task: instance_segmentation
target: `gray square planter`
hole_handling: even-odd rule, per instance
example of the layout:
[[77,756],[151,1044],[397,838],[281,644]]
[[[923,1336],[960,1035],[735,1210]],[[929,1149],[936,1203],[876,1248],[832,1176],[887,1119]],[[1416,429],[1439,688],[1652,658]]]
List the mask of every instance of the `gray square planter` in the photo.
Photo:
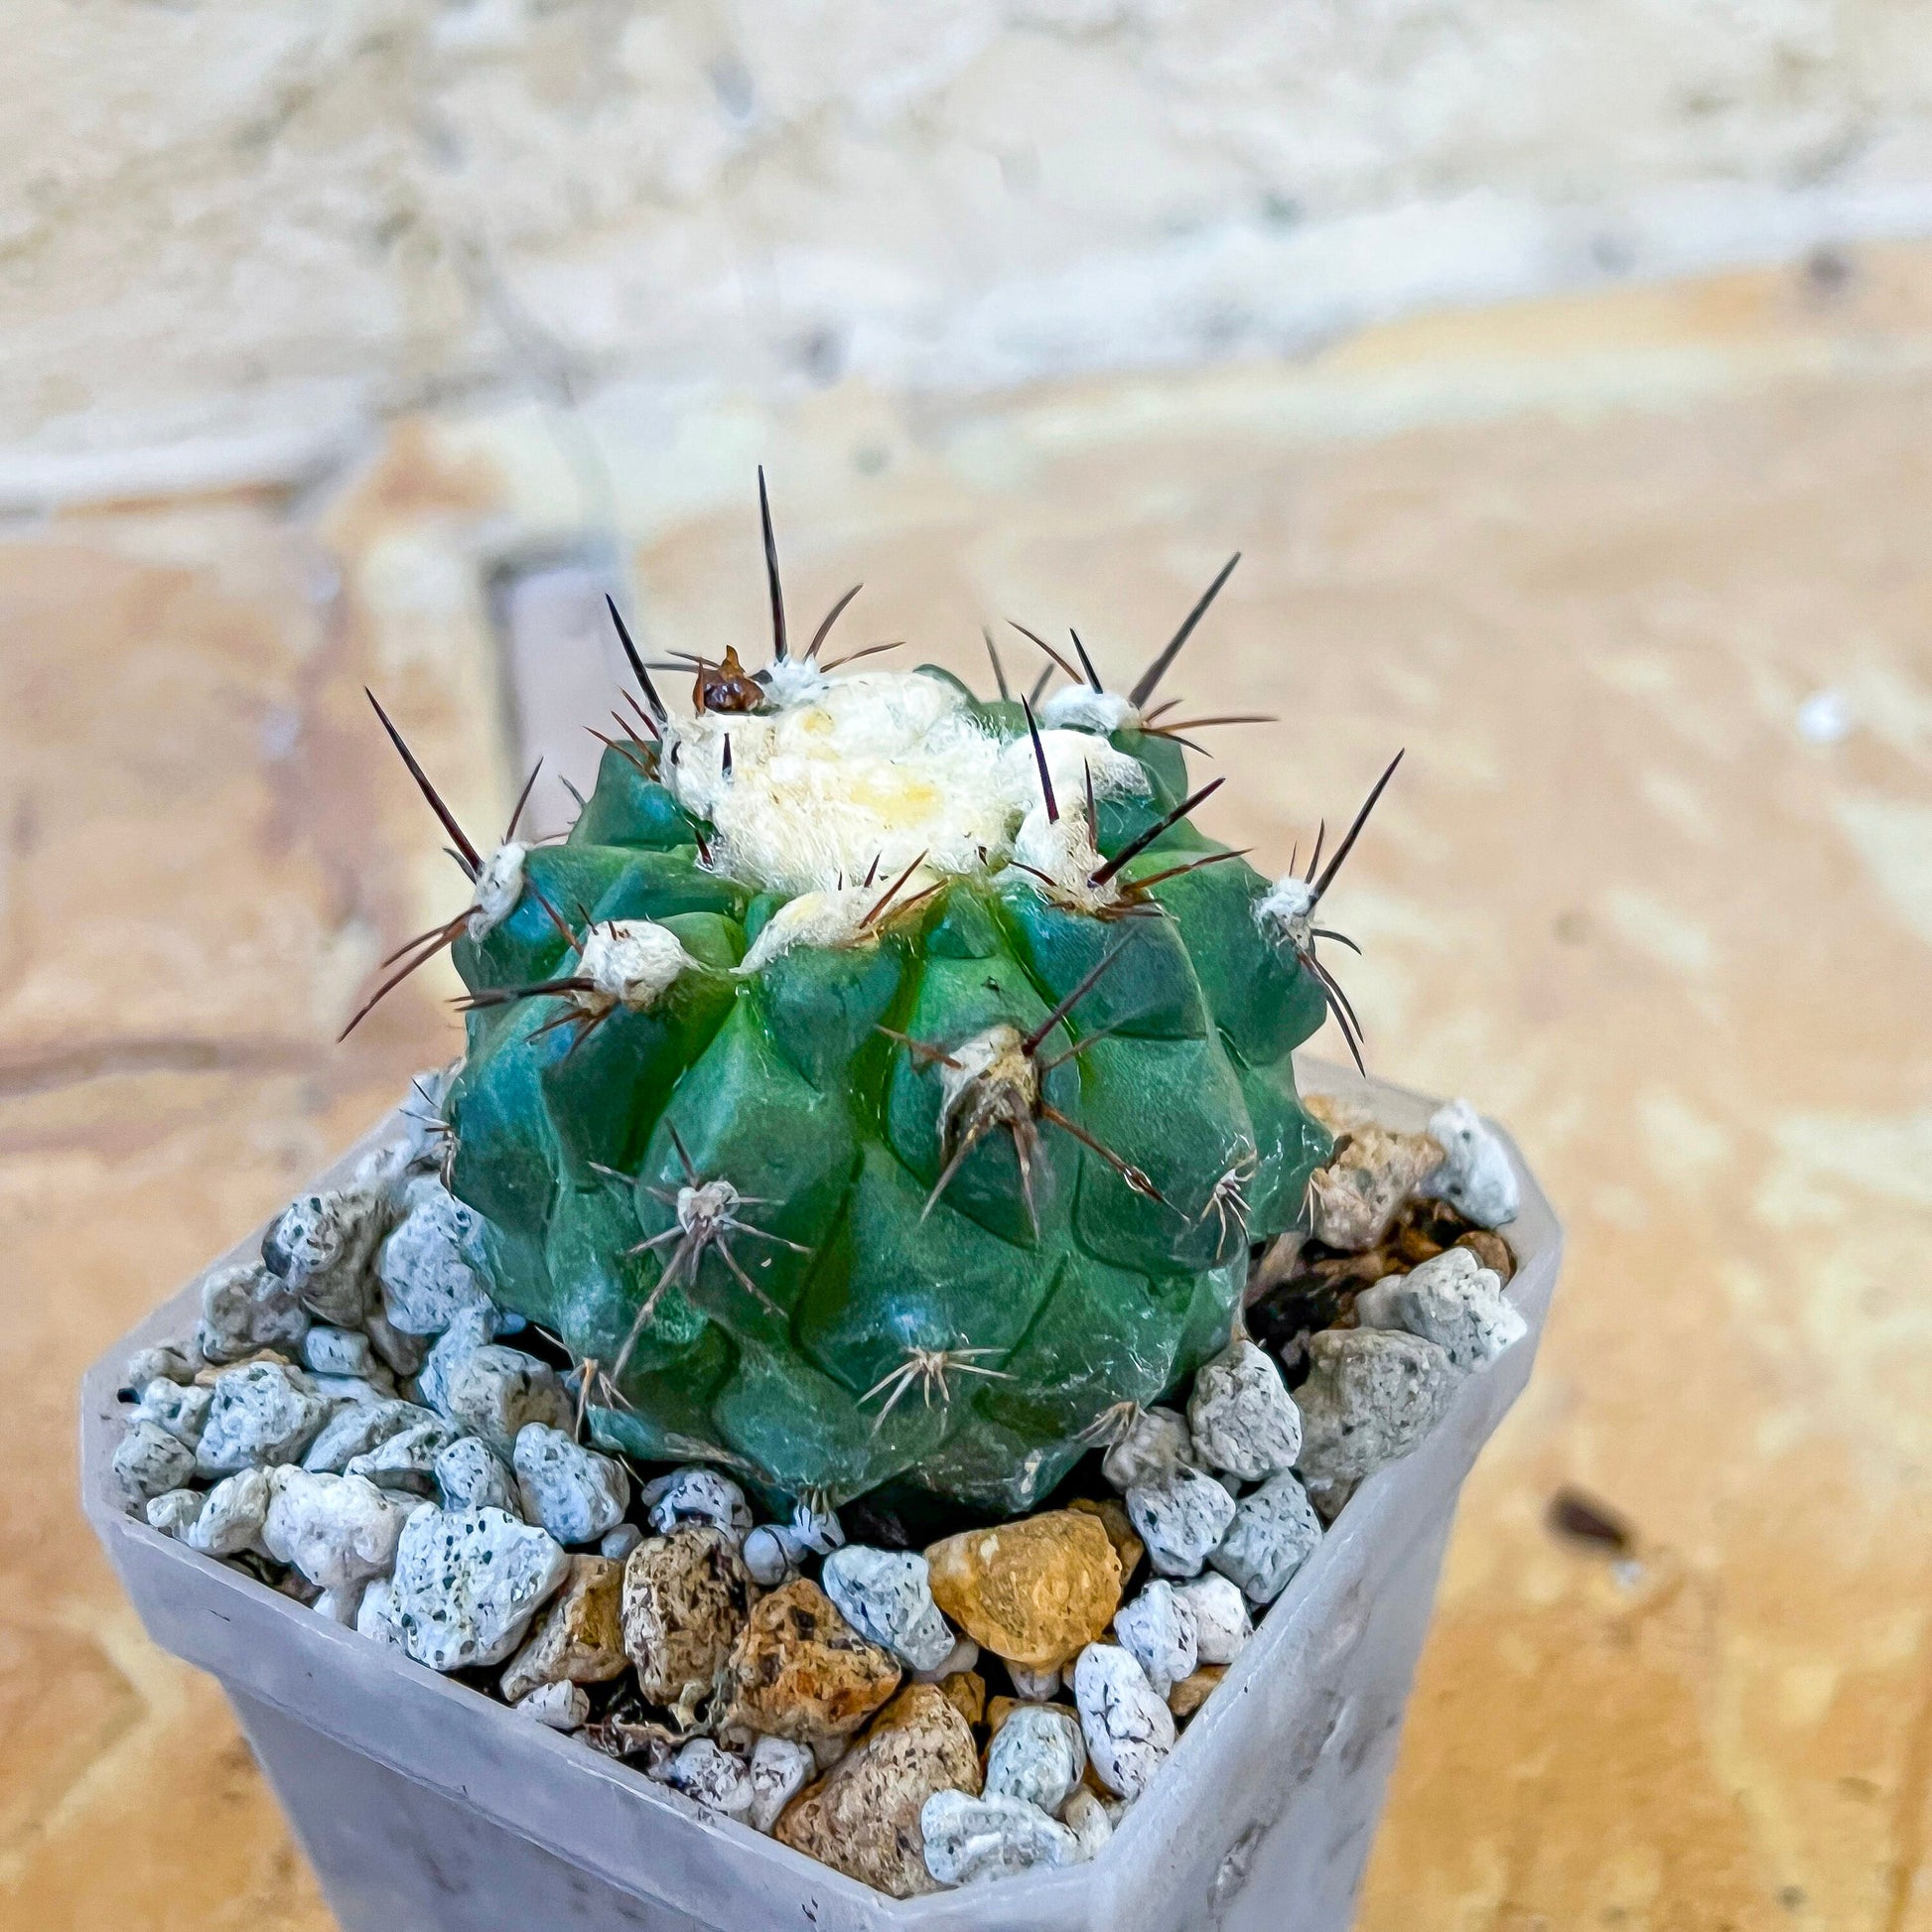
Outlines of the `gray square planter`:
[[[752,1932],[794,1927],[826,1932],[1344,1932],[1377,1822],[1459,1487],[1477,1452],[1527,1379],[1560,1263],[1561,1228],[1519,1158],[1523,1212],[1507,1231],[1520,1263],[1509,1293],[1532,1324],[1528,1337],[1462,1386],[1449,1415],[1420,1450],[1363,1483],[1102,1854],[1088,1865],[896,1902],[304,1607],[127,1515],[109,1462],[124,1422],[114,1393],[132,1349],[188,1333],[199,1311],[199,1279],[117,1343],[84,1378],[81,1472],[86,1510],[154,1641],[219,1679],[346,1932]],[[1301,1070],[1310,1089],[1366,1097],[1387,1126],[1420,1128],[1433,1103],[1311,1063]],[[214,1265],[249,1257],[260,1231]],[[345,1175],[360,1148],[330,1172]]]

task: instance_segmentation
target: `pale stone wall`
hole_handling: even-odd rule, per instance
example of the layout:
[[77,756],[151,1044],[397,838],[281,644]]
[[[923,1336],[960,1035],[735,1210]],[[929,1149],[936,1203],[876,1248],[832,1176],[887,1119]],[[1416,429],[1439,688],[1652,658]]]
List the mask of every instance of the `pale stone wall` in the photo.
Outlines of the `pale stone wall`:
[[1932,36],[1905,0],[842,0],[830,6],[607,0],[10,0],[0,153],[0,503],[274,476],[326,467],[394,407],[512,387],[560,398],[617,375],[663,389],[699,384],[773,394],[854,372],[884,386],[980,386],[1086,368],[1289,351],[1369,317],[1614,276],[1788,254],[1820,241],[1932,229]]

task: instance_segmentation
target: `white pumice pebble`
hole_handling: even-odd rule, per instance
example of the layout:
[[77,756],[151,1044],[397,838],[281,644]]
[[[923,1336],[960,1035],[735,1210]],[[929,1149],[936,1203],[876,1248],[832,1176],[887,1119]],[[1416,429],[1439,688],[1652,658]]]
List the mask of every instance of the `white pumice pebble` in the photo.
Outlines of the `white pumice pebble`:
[[409,1180],[403,1193],[403,1217],[383,1243],[376,1264],[384,1315],[393,1328],[422,1336],[444,1333],[465,1310],[487,1309],[489,1299],[467,1258],[467,1248],[480,1223],[476,1211],[454,1197],[434,1175],[419,1175]]
[[412,1658],[439,1672],[504,1662],[524,1639],[534,1614],[565,1581],[571,1564],[567,1553],[548,1533],[499,1510],[484,1508],[446,1511],[428,1503],[419,1505],[405,1524],[397,1551],[394,1578],[395,1615]]
[[1037,1868],[1069,1865],[1081,1862],[1080,1845],[1074,1834],[1035,1806],[1008,1796],[972,1796],[953,1788],[932,1793],[921,1808],[920,1823],[927,1872],[942,1885],[959,1885],[1013,1876]]
[[190,1384],[185,1386],[165,1377],[154,1377],[142,1391],[134,1415],[158,1425],[191,1449],[199,1444],[213,1397],[212,1388]]
[[358,1329],[348,1329],[316,1322],[302,1336],[299,1355],[306,1367],[319,1376],[349,1377],[371,1380],[387,1376],[388,1370],[376,1358],[367,1334]]
[[1321,1524],[1301,1482],[1293,1473],[1283,1472],[1242,1499],[1226,1537],[1208,1559],[1214,1568],[1239,1587],[1250,1601],[1263,1605],[1275,1600],[1320,1542]]
[[1185,1420],[1173,1409],[1154,1407],[1137,1412],[1125,1433],[1107,1449],[1102,1461],[1103,1477],[1120,1492],[1163,1477],[1178,1464],[1191,1463],[1195,1457],[1192,1440]]
[[1105,1806],[1092,1792],[1082,1788],[1074,1792],[1061,1810],[1061,1821],[1072,1834],[1079,1846],[1082,1860],[1092,1860],[1112,1836],[1113,1826]]
[[765,1589],[776,1588],[797,1573],[796,1546],[788,1542],[784,1531],[778,1526],[759,1525],[749,1533],[742,1548],[742,1554],[748,1571],[755,1583]]
[[589,1719],[591,1709],[589,1696],[580,1684],[559,1681],[538,1686],[510,1707],[519,1714],[559,1731],[568,1732],[582,1728]]
[[186,1486],[165,1491],[148,1499],[145,1508],[145,1517],[149,1526],[165,1535],[184,1540],[200,1516],[207,1499],[204,1492]]
[[873,1642],[889,1650],[914,1671],[936,1668],[954,1649],[957,1637],[932,1598],[926,1559],[921,1555],[848,1544],[825,1557],[820,1586],[848,1622]]
[[643,1540],[643,1531],[637,1524],[626,1521],[618,1524],[605,1534],[599,1544],[599,1554],[608,1560],[623,1562]]
[[1326,1482],[1360,1478],[1412,1451],[1445,1414],[1462,1377],[1443,1349],[1433,1342],[1399,1329],[1358,1328],[1320,1330],[1309,1342],[1311,1371],[1296,1394],[1304,1423],[1304,1445],[1298,1466],[1304,1477]]
[[736,1817],[750,1810],[755,1796],[750,1770],[742,1759],[726,1751],[708,1737],[698,1737],[685,1744],[671,1760],[665,1779],[672,1787],[713,1810]]
[[1276,1362],[1251,1340],[1240,1338],[1198,1370],[1187,1408],[1187,1419],[1196,1455],[1209,1467],[1251,1483],[1293,1466],[1302,1443],[1301,1417]]
[[189,1352],[175,1346],[163,1344],[147,1346],[136,1351],[127,1361],[123,1382],[139,1391],[157,1377],[185,1384],[194,1381],[201,1365]]
[[753,1795],[745,1818],[757,1831],[769,1834],[786,1805],[816,1773],[816,1759],[808,1746],[772,1735],[760,1735],[753,1749],[748,1770]]
[[407,1652],[407,1639],[398,1617],[392,1582],[387,1576],[369,1580],[357,1608],[354,1626],[359,1633],[401,1651]]
[[1247,1600],[1237,1585],[1216,1573],[1176,1587],[1176,1594],[1183,1599],[1194,1616],[1198,1664],[1223,1666],[1233,1663],[1254,1632]]
[[416,1379],[419,1401],[446,1414],[449,1385],[459,1369],[477,1349],[490,1342],[501,1329],[496,1311],[486,1303],[463,1309],[435,1341]]
[[379,1188],[353,1184],[345,1188],[323,1189],[297,1197],[282,1213],[263,1241],[262,1256],[269,1270],[284,1280],[313,1315],[342,1327],[358,1325],[368,1306],[375,1249],[385,1230],[387,1209]]
[[1171,1578],[1198,1576],[1209,1552],[1220,1542],[1238,1507],[1223,1485],[1207,1474],[1178,1464],[1162,1476],[1128,1489],[1125,1499],[1126,1509],[1156,1571]]
[[1062,1673],[1057,1667],[1035,1670],[1008,1660],[1007,1666],[1017,1698],[1030,1703],[1042,1703],[1054,1697],[1063,1685]]
[[293,1466],[282,1466],[270,1475],[270,1496],[260,1532],[261,1546],[273,1560],[290,1566],[323,1590],[344,1590],[391,1568],[408,1512],[386,1493],[360,1477],[312,1473]]
[[198,1519],[183,1539],[203,1554],[228,1559],[251,1549],[266,1551],[262,1536],[274,1489],[274,1478],[268,1470],[249,1468],[223,1478],[208,1492]]
[[571,1548],[596,1542],[622,1520],[630,1502],[630,1480],[621,1462],[577,1444],[565,1430],[534,1421],[524,1426],[515,1437],[512,1459],[524,1518],[542,1525],[559,1542]]
[[196,1453],[196,1468],[203,1477],[214,1477],[251,1466],[269,1466],[296,1461],[315,1440],[332,1413],[332,1404],[300,1373],[273,1363],[255,1362],[223,1370],[213,1382],[213,1397]]
[[706,1524],[717,1528],[739,1544],[753,1528],[753,1514],[740,1485],[717,1470],[693,1464],[652,1480],[643,1487],[638,1498],[652,1531],[663,1536],[686,1524]]
[[1456,1368],[1470,1372],[1496,1357],[1528,1333],[1528,1321],[1507,1297],[1499,1274],[1481,1265],[1471,1249],[1453,1246],[1423,1262],[1406,1275],[1387,1275],[1357,1295],[1355,1310],[1360,1326],[1404,1330],[1441,1346]]
[[444,1412],[464,1433],[478,1436],[507,1456],[523,1429],[536,1423],[564,1434],[575,1422],[569,1398],[555,1370],[533,1356],[493,1342],[472,1350],[455,1368],[446,1387]]
[[1012,1711],[987,1748],[984,1788],[987,1795],[1018,1798],[1055,1815],[1079,1782],[1088,1761],[1080,1722],[1075,1712],[1061,1705],[1026,1704]]
[[1427,1133],[1444,1151],[1443,1163],[1423,1181],[1424,1192],[1448,1202],[1476,1225],[1493,1229],[1515,1219],[1520,1209],[1520,1192],[1515,1171],[1505,1147],[1466,1099],[1454,1098],[1431,1117]]
[[371,1404],[396,1398],[397,1392],[393,1379],[385,1371],[378,1382],[363,1377],[323,1374],[309,1376],[315,1392],[328,1400],[333,1409],[345,1404],[352,1405]]
[[1108,1789],[1127,1799],[1140,1796],[1176,1740],[1175,1723],[1164,1699],[1157,1694],[1138,1662],[1121,1646],[1096,1642],[1081,1652],[1074,1671],[1074,1691],[1089,1758],[1099,1779]]
[[129,1499],[143,1504],[163,1493],[186,1485],[197,1470],[197,1453],[153,1421],[137,1417],[128,1427],[114,1452],[112,1467]]
[[259,1261],[217,1270],[203,1282],[202,1316],[196,1335],[201,1354],[210,1363],[233,1362],[266,1348],[290,1351],[299,1345],[314,1319],[291,1286]]
[[336,1412],[316,1437],[302,1457],[303,1466],[315,1473],[343,1473],[352,1459],[370,1452],[390,1438],[439,1419],[431,1410],[397,1398],[374,1403],[350,1405]]
[[1116,1637],[1142,1667],[1155,1691],[1165,1699],[1175,1683],[1191,1675],[1198,1664],[1198,1630],[1192,1606],[1172,1584],[1161,1578],[1149,1582],[1135,1597],[1116,1610],[1113,1626]]
[[436,1494],[434,1471],[438,1455],[456,1440],[454,1428],[442,1419],[433,1417],[391,1436],[371,1450],[350,1458],[344,1473],[361,1475],[381,1488],[422,1497]]
[[981,1657],[980,1646],[970,1638],[960,1637],[946,1656],[933,1669],[911,1672],[914,1682],[941,1683],[947,1676],[977,1670]]
[[432,1471],[439,1501],[445,1510],[491,1507],[521,1519],[522,1511],[514,1475],[498,1454],[478,1437],[463,1437],[448,1445],[435,1457]]
[[758,1525],[747,1534],[740,1552],[754,1581],[766,1589],[776,1587],[800,1575],[811,1557],[827,1555],[844,1545],[844,1532],[837,1516],[829,1510],[815,1510],[803,1501],[795,1507],[790,1523]]

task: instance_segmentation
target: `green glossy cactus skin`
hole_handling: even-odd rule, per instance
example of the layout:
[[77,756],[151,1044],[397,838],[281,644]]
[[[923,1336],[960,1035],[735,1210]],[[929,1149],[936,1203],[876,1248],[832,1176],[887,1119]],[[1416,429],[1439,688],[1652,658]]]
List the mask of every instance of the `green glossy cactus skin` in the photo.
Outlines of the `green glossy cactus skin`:
[[[576,1044],[553,997],[472,1011],[466,1058],[450,1096],[453,1190],[483,1217],[482,1257],[497,1300],[609,1370],[673,1252],[639,1245],[674,1230],[684,1161],[752,1200],[731,1250],[754,1293],[716,1246],[658,1299],[627,1356],[618,1401],[592,1405],[599,1439],[646,1457],[707,1456],[779,1492],[841,1502],[896,1477],[972,1506],[1023,1511],[1050,1491],[1122,1403],[1154,1403],[1227,1340],[1251,1248],[1293,1225],[1329,1139],[1298,1101],[1290,1054],[1321,1022],[1324,996],[1292,947],[1271,943],[1254,911],[1269,883],[1238,858],[1152,887],[1161,916],[1100,918],[1066,907],[1018,871],[953,880],[860,945],[787,950],[749,977],[732,972],[780,901],[707,869],[710,837],[651,776],[651,748],[608,749],[595,789],[565,844],[532,848],[517,908],[482,941],[459,940],[455,962],[473,992],[538,982],[570,969],[570,950],[541,899],[581,919],[661,922],[696,961],[648,1011],[617,1010]],[[928,1212],[941,1165],[941,1069],[895,1035],[947,1049],[1001,1021],[1030,1032],[1116,946],[1121,953],[1040,1046],[1040,1064],[1100,1035],[1040,1077],[1045,1099],[1154,1183],[1151,1199],[1069,1131],[1042,1121],[1035,1154],[1033,1223],[1011,1136],[993,1131],[973,1147]],[[1181,801],[1186,777],[1177,746],[1126,729],[1109,741],[1147,770],[1149,794],[1102,801],[1095,844],[1109,858]],[[1123,869],[1131,881],[1217,849],[1182,818]],[[974,702],[973,715],[1003,740],[1027,735],[1018,705]],[[943,1379],[908,1375],[914,1350],[952,1351]]]

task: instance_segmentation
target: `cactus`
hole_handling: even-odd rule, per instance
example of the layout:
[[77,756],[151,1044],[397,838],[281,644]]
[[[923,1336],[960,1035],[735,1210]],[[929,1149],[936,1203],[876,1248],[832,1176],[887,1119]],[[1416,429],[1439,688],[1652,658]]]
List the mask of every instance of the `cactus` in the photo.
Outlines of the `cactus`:
[[563,842],[472,847],[384,717],[476,886],[472,906],[420,939],[403,973],[448,944],[467,987],[468,1051],[447,1099],[450,1186],[481,1216],[480,1259],[495,1298],[570,1350],[598,1440],[647,1457],[709,1457],[783,1493],[838,1503],[897,1476],[961,1502],[1021,1511],[1050,1490],[1080,1454],[1226,1343],[1256,1245],[1295,1225],[1328,1138],[1298,1102],[1290,1054],[1331,1009],[1355,1050],[1354,1015],[1317,954],[1316,910],[1389,772],[1327,863],[1273,883],[1192,827],[1181,732],[1153,691],[1232,569],[1232,560],[1128,695],[1105,690],[1076,635],[1068,685],[1015,700],[988,635],[999,696],[984,701],[942,670],[833,672],[819,654],[847,594],[803,652],[790,649],[766,510],[773,659],[761,672],[694,660],[693,715],[672,716],[611,606],[639,688]]

